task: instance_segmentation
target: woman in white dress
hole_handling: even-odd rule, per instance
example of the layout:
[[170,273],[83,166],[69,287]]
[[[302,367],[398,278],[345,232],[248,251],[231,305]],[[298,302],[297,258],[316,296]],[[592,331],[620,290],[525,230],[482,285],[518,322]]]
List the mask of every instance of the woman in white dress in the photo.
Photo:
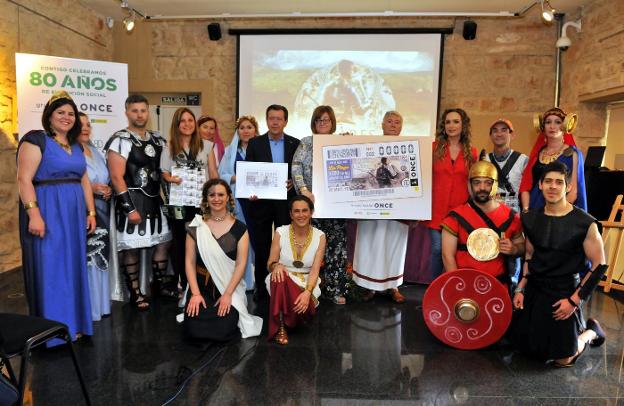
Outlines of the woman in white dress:
[[320,282],[319,277],[320,266],[325,252],[326,240],[324,233],[310,224],[314,209],[314,203],[304,195],[297,195],[289,201],[291,224],[277,228],[273,239],[268,262],[269,274],[266,279],[267,289],[270,293],[270,303],[268,336],[269,340],[274,338],[277,343],[283,345],[288,344],[288,337],[286,327],[293,328],[301,322],[308,321],[315,313],[321,291],[319,286]]

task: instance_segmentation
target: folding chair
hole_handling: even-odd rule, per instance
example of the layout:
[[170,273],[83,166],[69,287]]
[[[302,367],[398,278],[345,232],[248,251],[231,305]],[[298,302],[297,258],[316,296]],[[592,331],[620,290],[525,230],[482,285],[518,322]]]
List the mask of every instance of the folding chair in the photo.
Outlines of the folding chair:
[[[0,361],[7,369],[10,379],[19,392],[19,397],[17,405],[22,405],[24,396],[27,372],[31,351],[36,347],[43,344],[52,339],[57,338],[64,340],[71,355],[74,366],[79,379],[82,391],[87,405],[91,405],[86,386],[73,346],[68,328],[62,323],[38,317],[7,313],[0,313]],[[22,356],[19,381],[17,380],[9,360],[17,356]]]

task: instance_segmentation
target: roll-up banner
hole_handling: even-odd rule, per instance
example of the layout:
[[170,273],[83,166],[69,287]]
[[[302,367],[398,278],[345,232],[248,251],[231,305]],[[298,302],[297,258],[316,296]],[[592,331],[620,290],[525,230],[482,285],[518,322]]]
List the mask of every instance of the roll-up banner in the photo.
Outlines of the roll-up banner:
[[113,133],[127,126],[124,102],[128,95],[128,81],[127,64],[103,61],[89,60],[30,54],[16,53],[16,78],[19,134],[20,138],[30,130],[42,129],[41,118],[46,103],[54,92],[64,90],[70,94],[79,110],[88,115],[92,126],[92,134],[91,139],[95,146],[102,150],[105,143]]

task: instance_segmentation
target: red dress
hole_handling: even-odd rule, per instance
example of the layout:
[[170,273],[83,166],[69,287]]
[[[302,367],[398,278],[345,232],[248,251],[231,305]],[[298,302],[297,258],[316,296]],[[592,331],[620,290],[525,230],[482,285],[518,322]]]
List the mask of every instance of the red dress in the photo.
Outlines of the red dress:
[[[468,183],[469,169],[464,160],[463,151],[458,154],[453,163],[450,156],[449,148],[447,147],[442,158],[438,160],[434,159],[432,167],[432,220],[423,222],[426,227],[433,229],[440,230],[440,225],[442,221],[448,214],[451,209],[465,203],[469,199]],[[477,159],[477,149],[471,146],[471,152],[475,162]],[[436,150],[437,142],[433,142],[433,151]]]
[[[465,248],[468,239],[469,231],[464,228],[455,216],[451,214],[443,220],[441,226],[446,230],[458,238],[458,248],[455,255],[456,262],[458,268],[470,268],[479,270],[487,273],[492,276],[497,277],[505,274],[506,270],[505,266],[506,260],[506,256],[501,254],[489,261],[479,261],[473,258]],[[506,237],[512,239],[522,232],[522,228],[520,219],[517,213],[513,212],[508,206],[502,204],[491,212],[487,213],[487,217],[500,229],[504,232]],[[474,229],[481,228],[488,228],[487,224],[468,203],[464,204],[451,210],[468,222]],[[505,224],[509,221],[509,225]]]

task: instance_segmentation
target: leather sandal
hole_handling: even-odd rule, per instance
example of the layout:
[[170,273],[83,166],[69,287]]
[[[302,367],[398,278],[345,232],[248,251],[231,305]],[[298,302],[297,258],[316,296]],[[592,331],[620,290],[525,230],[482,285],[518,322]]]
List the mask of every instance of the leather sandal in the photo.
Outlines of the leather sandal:
[[[124,270],[124,274],[126,279],[127,286],[130,293],[130,304],[138,310],[141,311],[149,310],[150,304],[140,290],[139,283],[139,276],[138,263],[134,263],[123,266]],[[135,270],[132,273],[129,269],[131,268]]]
[[332,296],[331,300],[334,304],[339,305],[345,305],[346,303],[346,299],[345,297],[340,295],[337,295],[333,297]]
[[588,347],[587,343],[583,349],[583,350],[579,352],[572,358],[570,362],[566,364],[562,364],[558,362],[554,361],[552,365],[557,368],[565,368],[572,367],[576,362],[579,357],[585,352]]
[[288,336],[288,335],[284,326],[284,324],[281,324],[275,336],[275,342],[280,345],[287,345],[289,341]]
[[397,288],[393,288],[395,289],[390,289],[390,295],[393,301],[396,303],[400,304],[405,302],[406,300],[405,298],[400,292]]
[[373,290],[368,290],[367,292],[362,295],[362,301],[365,302],[372,300],[375,295],[375,291]]

